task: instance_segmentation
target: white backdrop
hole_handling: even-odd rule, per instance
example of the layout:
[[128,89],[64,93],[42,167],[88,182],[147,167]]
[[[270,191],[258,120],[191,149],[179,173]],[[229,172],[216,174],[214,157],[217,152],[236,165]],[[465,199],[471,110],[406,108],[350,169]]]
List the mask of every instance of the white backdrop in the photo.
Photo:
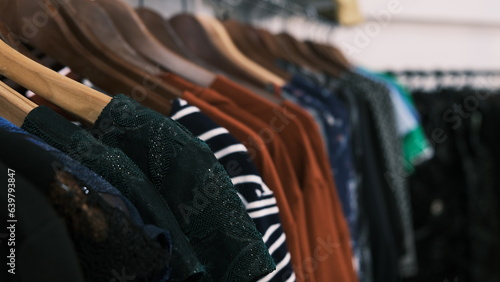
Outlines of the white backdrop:
[[[360,0],[362,11],[367,20],[364,24],[350,28],[341,28],[335,31],[331,42],[343,47],[353,60],[368,67],[379,69],[403,69],[407,68],[422,69],[431,69],[435,68],[448,69],[489,69],[500,70],[500,1],[492,0],[420,0],[416,1],[406,0],[396,1]],[[392,7],[391,19],[385,24],[380,15],[388,13],[392,2],[401,3]],[[367,43],[362,41],[368,37]],[[379,21],[381,28],[377,29]]]
[[[366,22],[352,27],[336,27],[307,23],[299,19],[277,19],[255,23],[274,32],[286,31],[301,39],[311,39],[333,44],[341,48],[354,63],[377,70],[428,69],[465,69],[500,70],[500,0],[358,0]],[[182,11],[181,0],[145,0],[146,5],[155,9],[167,17]],[[198,1],[189,1],[188,11],[200,13],[212,13]],[[132,5],[137,5],[139,0],[125,0]]]

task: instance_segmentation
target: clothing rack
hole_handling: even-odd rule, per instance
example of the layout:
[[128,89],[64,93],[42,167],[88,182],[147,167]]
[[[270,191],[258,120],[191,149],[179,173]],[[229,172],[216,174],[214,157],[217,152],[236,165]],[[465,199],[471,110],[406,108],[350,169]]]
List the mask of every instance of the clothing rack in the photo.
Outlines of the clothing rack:
[[315,6],[309,4],[303,5],[287,0],[260,0],[256,1],[248,0],[206,0],[213,8],[216,17],[221,20],[225,20],[231,18],[269,31],[273,33],[278,33],[283,32],[288,33],[298,38],[311,40],[315,42],[321,42],[326,43],[331,36],[333,31],[340,25],[336,20],[327,19],[320,14]]
[[481,75],[482,76],[496,76],[500,75],[500,70],[404,70],[396,71],[389,70],[385,71],[382,71],[390,75],[399,76],[436,76],[453,75],[457,76],[462,75],[477,76]]
[[209,0],[209,2],[217,7],[219,11],[223,11],[227,14],[223,16],[230,16],[245,22],[251,22],[254,20],[261,20],[275,16],[279,16],[284,18],[297,17],[332,26],[337,26],[336,22],[327,19],[320,15],[318,11],[318,7],[312,4],[300,4],[295,1],[285,0],[260,0],[256,1],[248,0],[240,0],[236,1],[232,0]]
[[[171,5],[176,8],[174,9],[179,11],[178,12],[186,13],[189,12],[189,3],[192,3],[196,1],[197,0],[180,0],[176,2],[173,1],[166,3],[167,5],[172,3],[175,5]],[[148,6],[145,4],[149,1],[145,0],[138,0],[137,2],[137,6],[139,7],[143,7]],[[180,7],[180,10],[178,10],[179,8],[177,7]]]
[[[161,6],[176,15],[166,17],[150,9],[126,7],[121,0],[68,1],[45,25],[35,25],[39,30],[25,42],[40,51],[29,55],[46,66],[37,65],[0,43],[0,73],[33,91],[29,96],[3,85],[0,81],[0,168],[15,170],[22,198],[32,202],[19,201],[19,248],[28,251],[17,254],[19,270],[27,269],[35,277],[25,281],[108,281],[112,280],[169,281],[231,281],[307,282],[311,281],[382,282],[449,281],[500,281],[500,174],[495,173],[500,165],[500,135],[495,133],[500,120],[500,95],[490,95],[489,86],[500,88],[500,70],[420,70],[388,71],[384,74],[354,67],[338,48],[294,36],[301,25],[307,35],[325,41],[337,24],[323,18],[311,2],[327,4],[327,0],[193,0],[189,1],[129,0],[135,5]],[[18,35],[25,27],[22,20],[33,18],[45,10],[29,0],[0,4],[0,15]],[[38,234],[39,217],[52,212],[45,222],[60,220],[61,228],[43,228]],[[46,277],[49,265],[62,265],[60,279]],[[220,19],[238,19],[224,22],[204,15],[203,8]],[[49,66],[44,59],[52,58],[59,66]],[[33,202],[51,203],[42,208]]]
[[[164,16],[168,18],[178,13],[209,14],[220,20],[234,19],[240,22],[253,25],[260,28],[276,33],[285,32],[304,40],[308,39],[317,42],[327,43],[333,32],[339,25],[335,18],[326,18],[323,13],[325,4],[319,5],[315,5],[320,2],[311,3],[306,1],[276,0],[199,0],[167,1],[163,2],[148,0],[139,0],[137,1],[132,1],[134,5],[157,8],[162,7]],[[333,0],[332,2],[333,11],[327,13],[333,15],[337,9]]]
[[467,87],[477,89],[500,89],[500,70],[408,70],[390,71],[384,71],[384,73],[396,77],[401,83],[411,89],[421,89],[432,90],[444,88],[460,88]]

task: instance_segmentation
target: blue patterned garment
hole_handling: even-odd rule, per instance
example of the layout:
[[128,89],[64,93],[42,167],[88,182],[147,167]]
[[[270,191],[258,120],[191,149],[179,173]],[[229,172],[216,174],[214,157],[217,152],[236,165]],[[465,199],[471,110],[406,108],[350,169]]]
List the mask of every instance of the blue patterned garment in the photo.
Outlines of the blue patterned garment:
[[[70,183],[64,185],[62,194],[54,188],[47,190],[47,196],[58,210],[60,215],[65,221],[74,243],[78,252],[78,256],[87,280],[112,279],[113,275],[112,271],[119,265],[140,276],[137,280],[146,281],[167,281],[171,275],[168,260],[171,250],[170,236],[168,232],[153,225],[145,225],[136,208],[120,192],[99,176],[73,159],[4,119],[0,117],[0,131],[4,142],[10,142],[9,148],[23,149],[32,154],[24,154],[35,161],[28,166],[22,165],[27,161],[16,158],[27,174],[40,166],[53,173],[62,172],[73,177],[78,183],[78,188]],[[140,263],[145,263],[150,266],[156,265],[160,271],[156,274],[148,274],[146,266],[140,270]],[[122,245],[131,245],[125,250]],[[145,280],[145,275],[154,275]],[[104,223],[103,227],[96,227],[100,223]],[[45,185],[41,185],[40,189],[44,189]],[[150,238],[145,241],[141,238]],[[160,253],[161,257],[155,256]],[[95,221],[95,225],[90,224]]]
[[1,117],[0,118],[0,129],[25,135],[26,139],[48,152],[59,160],[64,167],[65,171],[71,174],[87,187],[92,187],[92,189],[102,195],[106,194],[121,200],[119,201],[115,201],[109,204],[115,203],[114,207],[121,210],[130,216],[134,223],[140,226],[143,226],[148,235],[152,238],[158,238],[158,240],[163,241],[170,238],[168,231],[149,224],[145,225],[136,208],[123,194],[101,177],[89,169],[57,149],[49,145],[39,138],[33,135],[32,135]]
[[298,104],[311,114],[313,118],[317,121],[323,135],[329,156],[330,165],[333,173],[338,195],[341,202],[344,214],[347,220],[351,237],[354,258],[360,280],[363,278],[363,273],[362,250],[358,243],[358,218],[359,207],[358,190],[356,178],[356,174],[353,161],[353,153],[351,135],[350,119],[348,109],[344,102],[332,92],[318,86],[308,78],[297,74],[293,76],[292,80],[282,88],[282,95],[287,99]]

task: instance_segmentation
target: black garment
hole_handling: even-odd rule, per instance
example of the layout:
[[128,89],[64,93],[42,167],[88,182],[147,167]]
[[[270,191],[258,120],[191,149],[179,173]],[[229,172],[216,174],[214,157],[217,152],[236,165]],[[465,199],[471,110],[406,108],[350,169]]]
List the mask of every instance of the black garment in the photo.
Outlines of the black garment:
[[195,137],[180,124],[158,113],[143,107],[136,102],[123,95],[117,95],[105,108],[96,122],[92,133],[106,144],[122,149],[144,172],[169,204],[180,225],[200,259],[205,263],[208,275],[205,280],[220,281],[253,281],[275,270],[275,264],[262,240],[262,236],[257,230],[247,213],[228,176],[207,145],[202,141]]
[[[0,262],[2,266],[0,276],[0,281],[14,281],[25,282],[38,281],[42,282],[67,281],[84,282],[84,278],[73,243],[70,238],[64,222],[60,219],[49,202],[46,196],[42,194],[34,184],[29,181],[19,172],[15,172],[15,210],[15,246],[8,246],[10,234],[5,228],[11,224],[6,222],[9,218],[7,211],[7,198],[8,168],[14,168],[0,160],[0,180],[4,186],[0,195],[2,206],[6,209],[1,212],[2,227],[0,239]],[[15,275],[8,273],[9,266],[7,256],[11,256],[10,249],[15,247]],[[41,178],[46,176],[43,169],[33,172]]]
[[[380,203],[378,190],[372,189],[369,181],[365,179],[363,170],[367,170],[367,163],[364,151],[369,150],[368,146],[363,145],[367,132],[363,130],[367,127],[362,125],[367,123],[367,116],[362,105],[353,92],[349,88],[344,87],[343,91],[338,90],[336,84],[330,83],[331,87],[338,92],[339,97],[342,98],[348,108],[349,114],[349,121],[351,125],[352,133],[350,148],[352,148],[353,164],[356,174],[356,186],[358,189],[356,200],[358,207],[358,224],[356,228],[358,231],[358,246],[369,246],[366,248],[362,247],[360,248],[362,260],[360,266],[364,271],[364,276],[362,281],[367,282],[375,281],[374,269],[375,265],[374,259],[378,259],[374,255],[371,249],[373,232],[380,234],[384,231],[379,233],[371,230],[377,228],[381,231],[380,226],[373,227],[369,225],[374,221],[369,217],[373,216],[373,209],[385,213],[385,206]],[[391,258],[392,252],[389,255],[389,267],[393,266],[394,262]],[[388,226],[385,220],[381,226]],[[395,270],[390,270],[392,274]],[[388,243],[387,247],[392,246]],[[376,236],[374,240],[378,241]]]
[[415,102],[422,117],[422,122],[427,135],[431,137],[436,153],[433,159],[417,167],[415,172],[410,179],[419,261],[422,267],[420,273],[414,278],[406,281],[442,281],[446,278],[450,281],[500,281],[500,223],[499,196],[500,192],[498,168],[500,164],[498,150],[498,125],[500,121],[498,97],[484,90],[443,90],[432,93],[414,93]]
[[186,237],[182,232],[176,220],[165,201],[138,167],[120,150],[108,147],[97,140],[85,131],[74,125],[44,106],[40,106],[30,112],[21,128],[41,138],[50,145],[62,151],[100,175],[126,196],[135,206],[146,224],[152,224],[169,231],[174,243],[170,262],[172,268],[171,281],[182,281],[191,279],[195,280],[202,276],[204,270],[203,265],[199,262]]
[[129,216],[133,223],[143,229],[148,236],[156,240],[165,247],[165,253],[171,253],[171,247],[170,236],[168,232],[153,225],[145,225],[139,213],[133,204],[114,187],[102,178],[86,167],[71,158],[62,152],[49,145],[39,138],[30,134],[6,120],[0,117],[0,130],[4,130],[13,133],[18,133],[19,138],[23,138],[31,142],[57,159],[58,163],[53,164],[53,170],[64,166],[64,170],[72,175],[83,185],[87,187],[91,187],[96,192],[111,206],[120,210]]
[[[370,109],[371,119],[375,127],[374,136],[376,136],[377,144],[375,152],[378,154],[379,163],[383,169],[380,172],[383,179],[383,185],[390,188],[383,190],[386,195],[387,203],[390,210],[391,224],[399,252],[399,265],[400,274],[406,277],[415,273],[418,271],[413,227],[411,211],[411,202],[409,196],[409,189],[407,181],[407,174],[404,170],[404,165],[402,155],[401,141],[398,136],[396,126],[394,110],[389,91],[385,86],[362,76],[355,74],[349,76],[349,81],[368,104]],[[391,196],[395,201],[391,201]]]
[[369,237],[364,239],[370,242],[370,246],[372,259],[373,281],[381,282],[400,281],[399,271],[398,256],[399,256],[397,242],[394,237],[394,230],[391,224],[391,219],[389,207],[393,207],[392,212],[395,212],[394,205],[388,205],[389,200],[395,203],[394,195],[386,192],[390,190],[385,186],[382,178],[384,174],[384,166],[378,154],[377,144],[378,140],[375,134],[376,129],[370,114],[370,108],[368,103],[361,94],[347,85],[342,87],[343,95],[347,100],[351,110],[351,116],[353,119],[353,132],[355,164],[357,168],[360,191],[360,204],[363,208],[366,218],[362,218],[362,222],[367,222],[368,226],[361,226],[369,229],[368,233]]
[[0,132],[0,139],[5,147],[0,148],[0,157],[12,168],[32,181],[39,191],[47,195],[59,216],[64,220],[76,250],[83,273],[86,281],[108,281],[114,278],[123,269],[133,276],[135,281],[166,281],[168,274],[167,270],[168,256],[164,247],[155,240],[147,236],[141,228],[134,224],[124,212],[111,206],[90,186],[85,186],[65,169],[65,164],[60,162],[52,155],[27,139],[29,135],[17,132],[11,132],[2,128]]

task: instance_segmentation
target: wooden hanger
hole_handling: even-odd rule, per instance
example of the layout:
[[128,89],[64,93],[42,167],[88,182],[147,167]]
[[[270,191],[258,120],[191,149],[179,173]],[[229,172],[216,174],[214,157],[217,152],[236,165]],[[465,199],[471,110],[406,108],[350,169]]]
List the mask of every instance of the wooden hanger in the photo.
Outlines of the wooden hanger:
[[293,63],[299,66],[307,68],[316,72],[318,72],[321,70],[316,66],[315,66],[313,62],[306,60],[298,49],[294,42],[288,37],[282,35],[284,34],[272,34],[266,30],[262,30],[260,34],[269,34],[268,40],[274,40],[275,44],[279,46],[281,51],[280,53],[280,58],[291,63]]
[[169,30],[167,25],[168,23],[161,15],[154,11],[148,8],[144,7],[136,7],[135,11],[140,18],[144,24],[155,38],[166,47],[177,54],[186,58],[187,56],[186,52],[179,45],[179,39],[174,38]]
[[[228,72],[217,68],[200,59],[194,54],[190,50],[179,37],[168,20],[164,19],[160,14],[150,9],[142,7],[135,8],[136,12],[153,35],[166,47],[170,49],[177,54],[204,68],[213,72],[221,74],[229,78],[239,84],[246,85],[246,87],[253,86],[252,89],[257,94],[265,97],[275,102],[275,97],[266,93],[262,90],[233,74],[238,72]],[[216,61],[221,64],[225,58]],[[202,49],[207,49],[205,44]],[[196,36],[192,32],[191,36]]]
[[[211,38],[219,48],[221,50],[227,54],[234,54],[234,56],[230,56],[234,60],[238,60],[238,56],[241,59],[240,64],[247,64],[253,69],[254,73],[263,73],[271,77],[273,81],[265,82],[266,85],[272,84],[279,87],[283,86],[286,82],[280,77],[247,58],[240,51],[234,44],[224,26],[217,19],[209,17],[198,16],[194,18],[203,25],[208,23],[208,26],[204,26],[207,33],[212,35]],[[267,99],[276,104],[280,104],[281,99],[266,91],[247,85],[246,87],[252,90],[256,94]]]
[[139,84],[143,84],[146,78],[153,87],[151,87],[154,92],[164,97],[171,99],[182,96],[182,91],[174,87],[169,85],[157,77],[161,73],[160,69],[150,62],[142,58],[123,38],[107,14],[98,4],[93,1],[83,0],[66,0],[65,4],[61,6],[60,10],[72,30],[82,43],[98,57],[115,68],[122,73],[126,74]]
[[[159,102],[155,97],[159,95],[132,80],[95,56],[78,40],[59,12],[59,7],[49,0],[40,0],[35,6],[31,0],[4,1],[4,6],[0,11],[0,16],[12,30],[16,34],[31,45],[70,68],[77,73],[88,78],[98,87],[111,94],[124,94],[138,100],[142,104],[162,113],[169,114],[171,105],[168,101]],[[40,15],[47,15],[44,25],[35,26],[31,20]]]
[[28,99],[21,95],[4,83],[0,81],[0,115],[14,124],[19,127],[23,124],[25,118],[37,105]]
[[310,62],[304,60],[301,56],[297,54],[293,54],[294,49],[292,49],[290,45],[289,47],[286,42],[281,42],[276,36],[265,30],[261,29],[253,29],[254,34],[259,37],[261,42],[274,58],[274,60],[283,60],[301,66],[306,67],[314,71],[318,71],[316,67],[312,66]]
[[284,80],[273,73],[265,69],[249,59],[239,51],[232,41],[229,35],[222,25],[217,19],[207,16],[197,15],[196,18],[210,35],[211,33],[211,39],[215,41],[216,45],[243,68],[254,76],[269,84],[280,86],[284,85],[286,83]]
[[[263,29],[260,29],[258,34],[266,40],[267,44],[272,43],[273,46],[280,49],[280,52],[276,54],[279,58],[302,67],[307,68],[315,72],[320,72],[321,68],[317,65],[313,58],[307,58],[297,41],[292,37],[285,33],[282,33],[275,35]],[[282,21],[288,25],[288,18],[287,14],[282,16]]]
[[96,0],[107,12],[110,17],[118,28],[121,34],[130,45],[139,53],[146,58],[167,70],[171,71],[201,86],[209,86],[215,80],[216,75],[188,61],[172,52],[163,46],[149,31],[132,8],[127,4],[120,0]]
[[0,20],[0,40],[2,40],[7,44],[25,56],[34,59],[34,57],[31,53],[21,42],[10,30],[4,21]]
[[42,66],[19,53],[2,41],[0,41],[0,73],[18,83],[26,88],[31,90],[42,97],[75,115],[87,122],[94,123],[106,105],[110,102],[111,98],[103,94],[70,79]]
[[245,25],[235,22],[235,24],[239,24],[241,27],[240,32],[245,35],[248,41],[247,42],[251,45],[253,49],[258,50],[260,56],[264,58],[266,61],[273,62],[276,64],[277,60],[281,58],[283,51],[279,45],[270,37],[273,36],[269,33],[263,34],[265,35],[260,35],[260,30],[250,25]]
[[274,103],[279,104],[280,100],[279,98],[245,81],[240,78],[236,77],[230,73],[225,73],[220,70],[215,70],[214,67],[209,65],[192,54],[181,39],[177,35],[174,29],[170,25],[169,21],[165,20],[160,14],[148,8],[138,7],[135,10],[144,23],[150,31],[163,45],[187,59],[201,66],[214,72],[221,72],[235,82],[247,88],[256,94],[265,98]]
[[223,22],[223,26],[231,37],[232,40],[240,51],[253,61],[265,68],[276,74],[286,81],[290,80],[290,76],[285,70],[278,67],[275,63],[275,58],[271,56],[266,52],[265,48],[262,48],[262,44],[254,44],[254,42],[250,37],[247,26],[244,25],[235,20],[227,20]]
[[[8,45],[23,55],[36,62],[48,68],[53,70],[58,71],[64,68],[64,66],[60,64],[52,58],[44,54],[40,50],[34,49],[29,50],[20,40],[15,34],[13,34],[3,21],[0,21],[0,38],[4,40]],[[25,93],[29,90],[9,79],[4,77],[2,80],[3,83],[9,87],[9,90],[13,90],[16,94],[21,93]],[[35,103],[43,103],[44,98],[38,96]],[[24,98],[24,96],[20,95]]]
[[168,20],[164,19],[160,14],[150,9],[143,7],[137,7],[135,10],[138,15],[146,26],[156,39],[166,47],[178,55],[207,70],[213,73],[220,74],[230,77],[234,77],[207,63],[196,56],[190,50],[179,37]]
[[249,26],[245,26],[246,28],[240,30],[240,33],[245,35],[249,40],[246,42],[253,42],[254,46],[263,45],[267,48],[259,48],[268,57],[272,57],[272,60],[281,59],[288,60],[294,63],[302,66],[306,66],[311,69],[316,71],[320,70],[325,72],[332,76],[337,76],[342,72],[349,69],[347,60],[344,59],[342,63],[337,62],[333,63],[330,63],[331,57],[325,62],[323,56],[318,55],[310,46],[308,42],[303,42],[296,39],[288,34],[284,33],[273,35],[267,31]]
[[[13,34],[4,22],[0,20],[0,40],[3,40],[7,44],[25,56],[36,61],[37,58],[21,43],[18,37]],[[25,91],[25,89],[7,78],[2,78],[2,80],[7,86],[23,93],[22,91]]]
[[265,88],[268,84],[251,75],[223,53],[210,38],[210,36],[196,18],[187,14],[179,14],[169,19],[169,22],[178,37],[194,56],[206,63],[226,73],[231,74],[259,87]]
[[[1,1],[8,2],[8,6],[0,9],[0,15],[5,21],[15,35],[16,34],[24,41],[59,61],[63,64],[70,67],[75,71],[89,78],[100,87],[112,94],[121,90],[125,91],[128,87],[132,88],[133,84],[121,79],[120,74],[111,68],[104,64],[100,65],[96,58],[77,41],[59,13],[47,14],[51,10],[59,10],[49,1],[42,1],[33,6],[33,1],[25,0],[20,0],[16,1]],[[35,26],[32,20],[38,14],[43,15],[47,15],[47,20],[45,24],[39,27]]]
[[272,54],[275,58],[275,60],[279,59],[287,61],[303,67],[307,67],[307,68],[317,72],[319,71],[318,67],[311,62],[305,59],[298,49],[293,41],[290,41],[290,38],[278,35],[274,35],[267,31],[263,29],[256,29],[255,32],[260,38],[264,45],[270,50]]
[[[291,61],[299,65],[305,65],[312,69],[317,69],[319,66],[321,70],[325,71],[331,75],[335,76],[342,72],[350,69],[351,67],[348,61],[339,50],[332,46],[310,42],[305,42],[299,41],[288,34],[282,33],[275,36],[263,29],[257,29],[249,25],[242,25],[235,21],[226,21],[225,24],[228,29],[235,29],[247,39],[246,44],[253,46],[253,50],[259,50],[260,55],[266,58],[267,62],[279,58]],[[326,56],[327,62],[333,64],[333,67],[324,62]],[[261,48],[263,44],[266,48]],[[233,34],[237,31],[233,30]],[[314,48],[310,45],[315,45]]]
[[291,47],[294,52],[295,56],[301,57],[301,61],[294,61],[298,63],[303,61],[308,62],[309,67],[312,69],[316,69],[326,73],[333,77],[338,77],[344,70],[343,68],[339,68],[335,65],[330,64],[326,62],[310,49],[307,44],[294,38],[294,37],[286,33],[281,33],[277,35],[276,34],[276,38]]
[[250,28],[250,31],[253,31],[256,36],[260,39],[260,41],[263,45],[275,59],[280,58],[284,55],[281,54],[285,51],[282,48],[275,39],[274,39],[272,34],[262,29],[252,28]]
[[305,44],[314,52],[321,58],[336,66],[336,67],[345,71],[352,69],[351,65],[347,59],[340,50],[332,46],[324,44],[314,42],[310,41],[306,41]]

